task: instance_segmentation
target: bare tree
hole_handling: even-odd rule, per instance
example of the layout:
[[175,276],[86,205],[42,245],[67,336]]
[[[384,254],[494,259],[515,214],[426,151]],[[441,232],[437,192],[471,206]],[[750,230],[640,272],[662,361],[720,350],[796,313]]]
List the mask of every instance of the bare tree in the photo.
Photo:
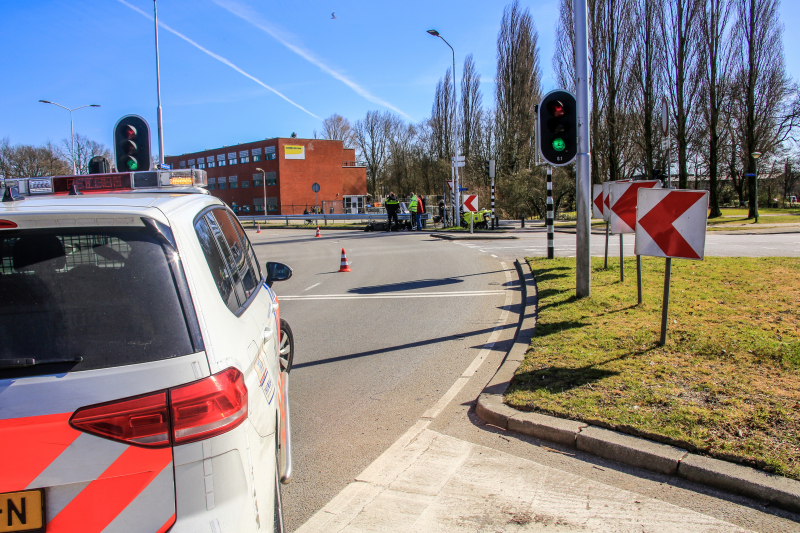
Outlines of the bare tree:
[[455,103],[453,99],[452,71],[448,68],[443,79],[440,79],[436,87],[434,100],[430,122],[432,130],[432,135],[431,139],[435,151],[439,159],[446,160],[450,159],[452,152],[452,141],[453,121],[455,109]]
[[13,179],[29,177],[63,175],[71,174],[71,164],[64,160],[56,147],[49,142],[42,146],[24,145],[11,145],[8,139],[4,138],[0,142],[0,177],[7,179]]
[[[94,157],[99,156],[103,156],[109,161],[109,165],[113,164],[114,159],[112,153],[105,145],[92,140],[78,132],[74,137],[75,163],[75,172],[78,174],[88,174],[88,168],[90,160]],[[72,144],[70,139],[63,139],[61,145],[61,158],[71,163],[71,150]]]
[[356,143],[355,138],[355,133],[348,119],[334,112],[334,114],[323,120],[323,125],[322,138],[326,139],[343,141],[343,145],[348,148],[354,147]]
[[726,129],[722,123],[724,110],[728,103],[731,93],[731,40],[729,34],[729,26],[732,4],[731,0],[706,0],[700,14],[702,44],[700,50],[700,60],[698,64],[702,82],[702,112],[704,132],[707,137],[708,144],[700,143],[707,155],[710,197],[710,218],[716,218],[722,215],[719,204],[719,176],[723,138]]
[[461,148],[466,160],[470,160],[479,136],[479,129],[481,125],[482,105],[482,94],[480,90],[481,77],[476,70],[472,54],[468,54],[465,59],[461,83],[461,115],[460,120]]
[[388,124],[392,119],[391,112],[368,111],[364,119],[357,120],[354,127],[355,137],[358,149],[366,163],[368,183],[368,192],[375,197],[379,191],[378,185],[384,168],[389,137]]
[[514,0],[504,10],[497,42],[496,105],[499,166],[502,174],[510,176],[522,170],[531,168],[534,154],[535,106],[541,99],[541,76],[537,32],[529,9],[521,10],[518,0]]
[[782,37],[782,26],[779,21],[779,0],[736,0],[737,19],[735,29],[739,47],[737,57],[739,72],[739,92],[738,103],[743,145],[742,157],[747,176],[749,207],[748,218],[759,220],[757,205],[756,161],[749,155],[754,152],[771,152],[779,142],[785,139],[794,122],[787,120],[785,105],[790,93],[790,83],[785,71]]

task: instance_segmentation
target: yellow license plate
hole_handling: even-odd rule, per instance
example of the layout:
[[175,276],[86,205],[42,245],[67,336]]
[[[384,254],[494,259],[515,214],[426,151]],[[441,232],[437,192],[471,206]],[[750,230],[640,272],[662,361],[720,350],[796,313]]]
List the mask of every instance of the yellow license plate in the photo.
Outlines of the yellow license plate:
[[0,533],[13,532],[45,532],[44,495],[42,489],[0,494]]

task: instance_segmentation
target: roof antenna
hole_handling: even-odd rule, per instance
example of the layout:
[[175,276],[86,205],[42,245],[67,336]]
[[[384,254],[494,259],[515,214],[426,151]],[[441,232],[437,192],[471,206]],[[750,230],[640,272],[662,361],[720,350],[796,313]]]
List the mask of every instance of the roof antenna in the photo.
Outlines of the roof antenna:
[[19,190],[17,186],[10,186],[5,188],[6,189],[3,195],[2,202],[6,202],[21,201],[25,199],[24,196],[19,194]]

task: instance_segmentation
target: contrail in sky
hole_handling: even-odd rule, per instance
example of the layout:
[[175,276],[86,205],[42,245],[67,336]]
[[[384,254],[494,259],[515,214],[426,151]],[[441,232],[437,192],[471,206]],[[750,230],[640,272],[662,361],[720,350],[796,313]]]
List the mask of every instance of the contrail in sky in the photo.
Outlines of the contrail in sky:
[[373,95],[368,91],[341,73],[334,70],[326,65],[309,51],[302,48],[290,42],[273,27],[255,10],[249,7],[230,0],[212,0],[224,9],[255,26],[271,36],[293,52],[318,67],[324,72],[342,82],[367,100],[390,109],[402,115],[412,121],[410,116],[389,103]]
[[[293,101],[277,90],[269,86],[257,78],[246,72],[232,62],[221,56],[205,48],[196,42],[165,24],[159,21],[161,27],[187,42],[208,55],[227,65],[241,74],[252,80],[260,85],[316,119],[321,120],[321,118],[306,109],[300,105]],[[130,8],[152,21],[153,17],[147,13],[123,0],[117,0],[122,4]]]

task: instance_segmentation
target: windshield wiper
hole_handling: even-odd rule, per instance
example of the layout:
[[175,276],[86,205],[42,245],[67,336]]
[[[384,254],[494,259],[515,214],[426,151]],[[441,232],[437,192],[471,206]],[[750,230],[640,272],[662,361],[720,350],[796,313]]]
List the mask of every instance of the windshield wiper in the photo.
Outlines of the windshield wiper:
[[28,358],[6,359],[0,359],[0,368],[15,368],[28,367],[43,364],[66,363],[72,362],[77,363],[82,361],[84,357],[78,356],[71,358],[64,358],[44,359]]

